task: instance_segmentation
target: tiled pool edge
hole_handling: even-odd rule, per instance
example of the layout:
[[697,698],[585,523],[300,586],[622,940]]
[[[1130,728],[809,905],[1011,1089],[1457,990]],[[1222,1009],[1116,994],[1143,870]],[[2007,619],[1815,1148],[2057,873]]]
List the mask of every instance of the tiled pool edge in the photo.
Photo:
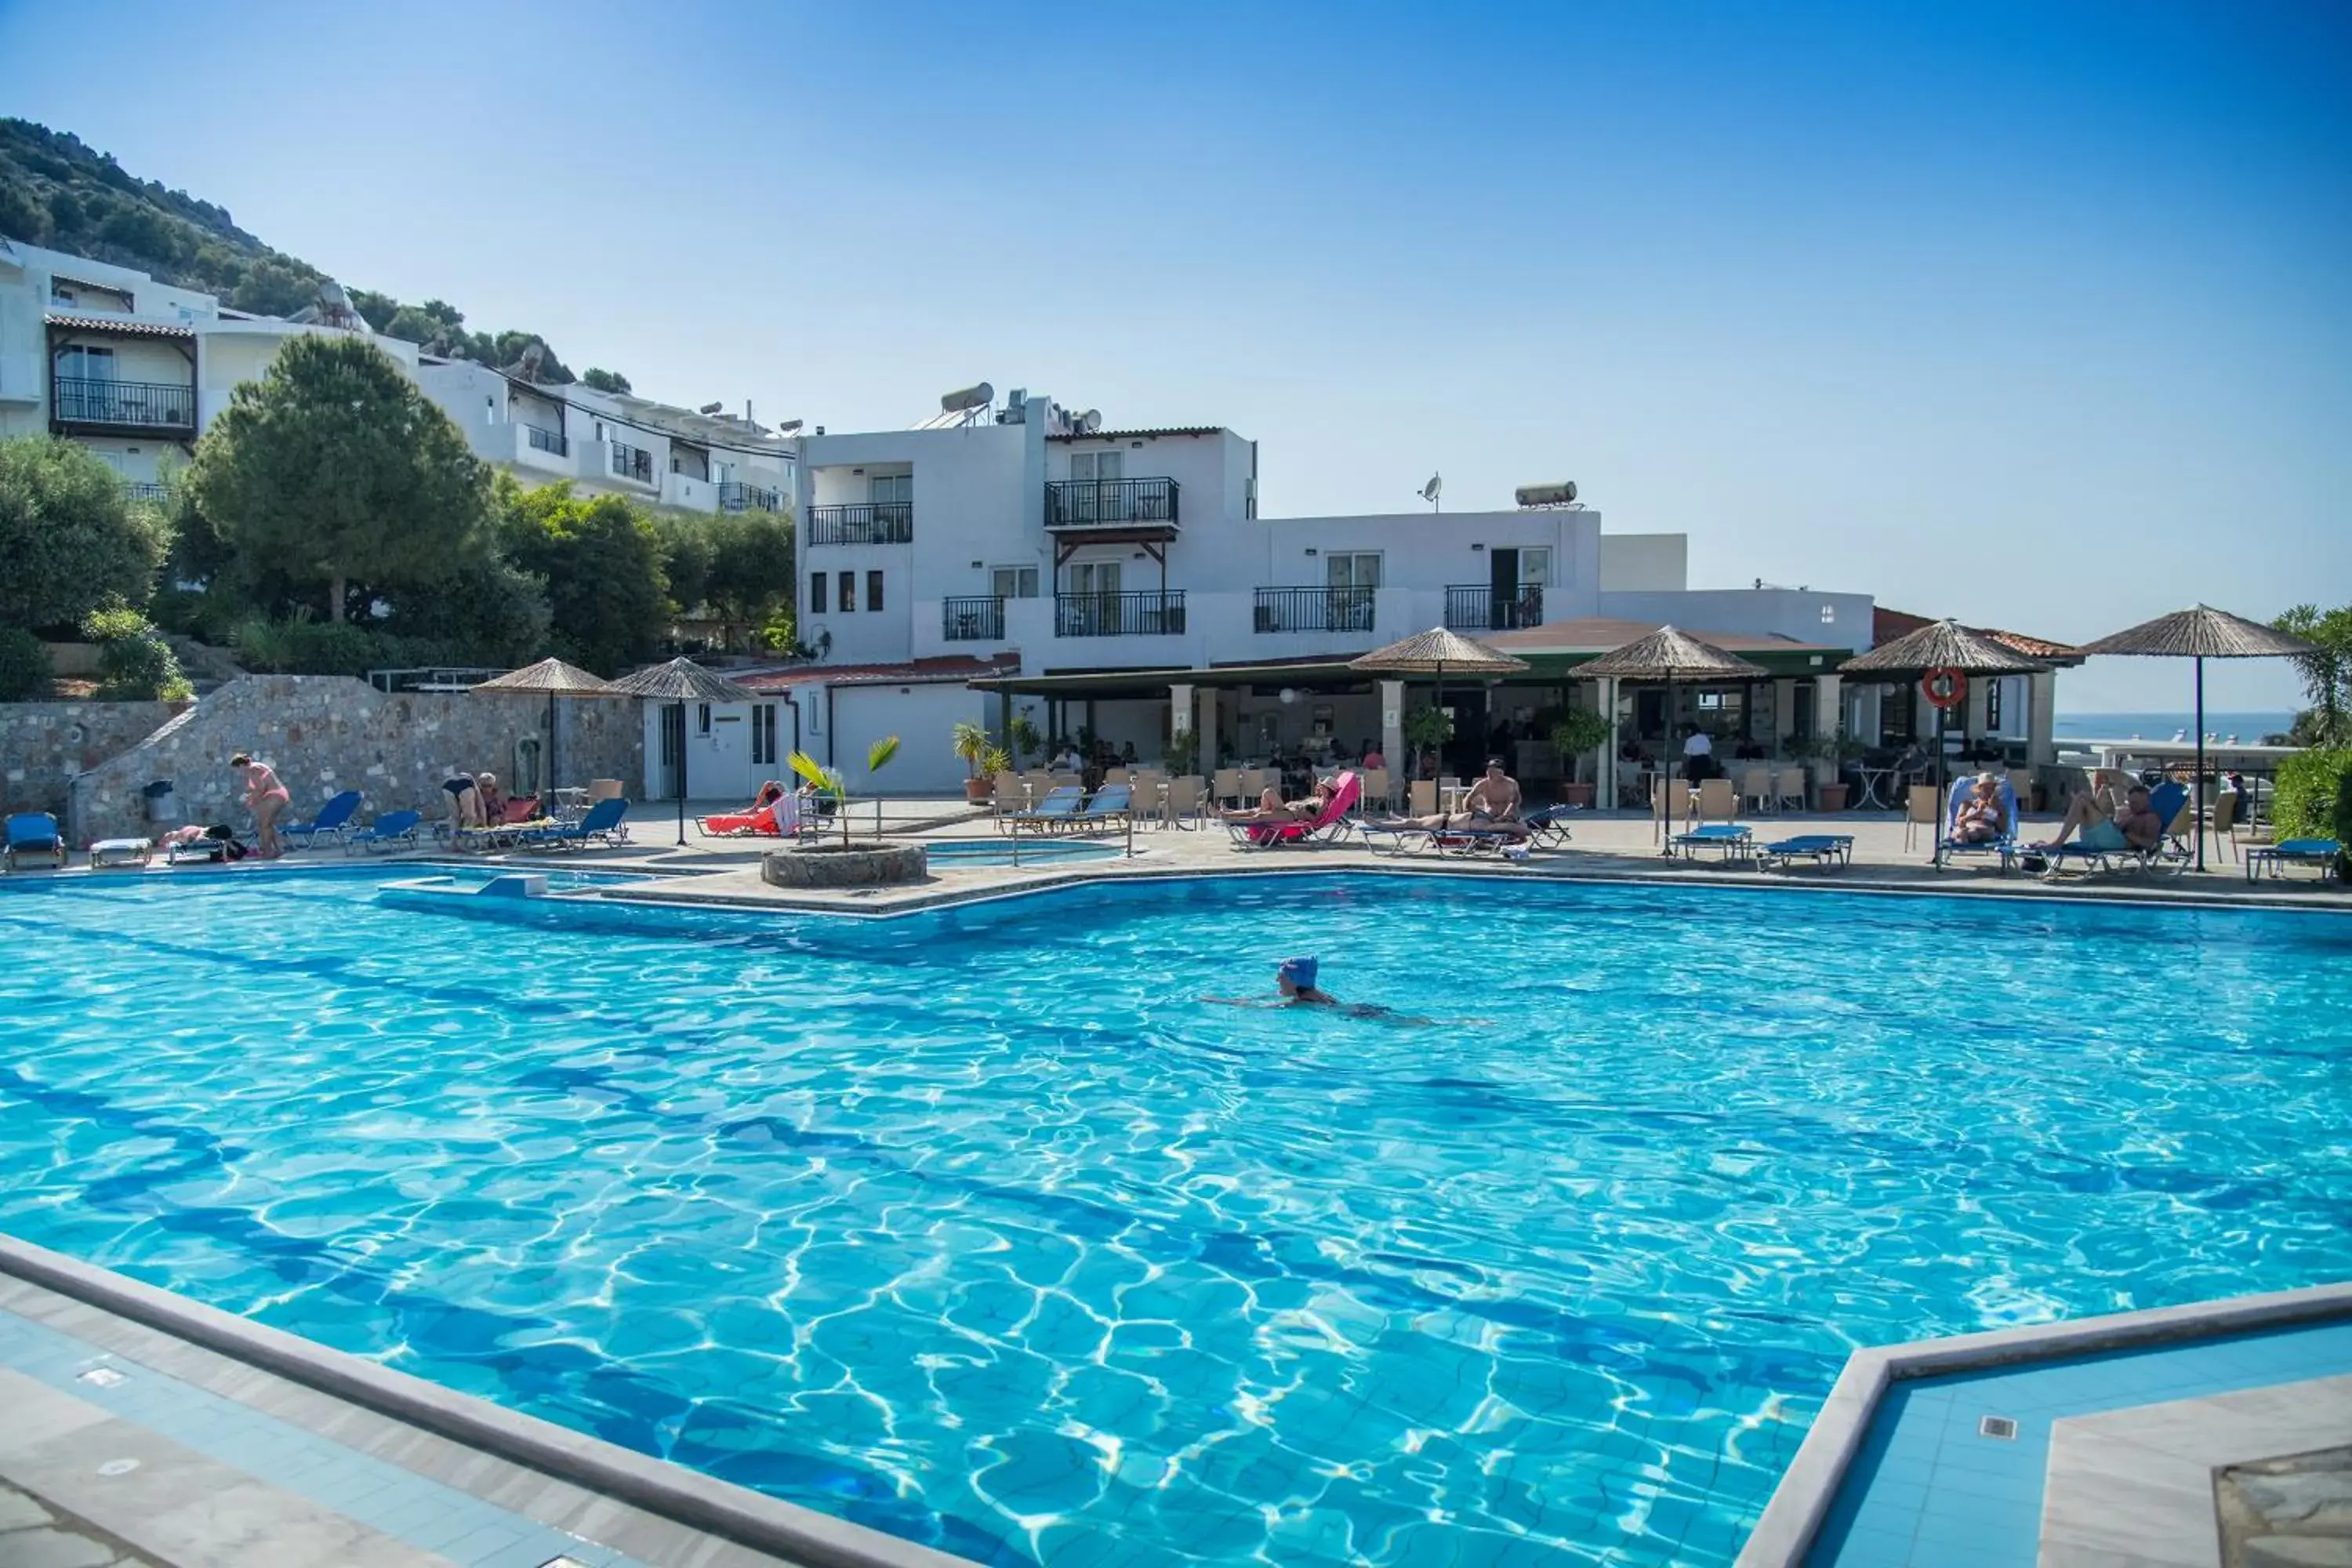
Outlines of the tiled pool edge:
[[973,1568],[966,1559],[750,1490],[368,1362],[1,1233],[0,1274],[36,1285],[453,1441],[761,1552],[819,1568]]
[[1848,1469],[1861,1451],[1880,1401],[1897,1381],[1990,1367],[2352,1317],[2352,1281],[1858,1350],[1849,1359],[1735,1563],[1738,1568],[1801,1568],[1826,1521]]

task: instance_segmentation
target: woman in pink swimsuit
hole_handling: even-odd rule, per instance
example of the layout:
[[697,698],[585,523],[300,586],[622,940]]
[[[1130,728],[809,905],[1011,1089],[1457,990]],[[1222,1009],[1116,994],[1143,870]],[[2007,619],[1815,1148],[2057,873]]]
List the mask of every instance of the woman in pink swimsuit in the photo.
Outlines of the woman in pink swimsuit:
[[258,858],[266,859],[278,858],[283,852],[275,826],[276,819],[290,802],[290,795],[269,766],[256,762],[247,753],[238,753],[232,759],[231,767],[241,775],[247,793],[247,805],[256,817]]

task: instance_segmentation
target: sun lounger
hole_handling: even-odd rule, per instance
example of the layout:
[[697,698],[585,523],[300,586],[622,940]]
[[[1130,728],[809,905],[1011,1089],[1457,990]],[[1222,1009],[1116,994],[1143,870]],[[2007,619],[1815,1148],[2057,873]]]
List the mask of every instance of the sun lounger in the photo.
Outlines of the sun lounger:
[[754,798],[772,789],[779,792],[768,804],[742,813],[718,815],[698,819],[698,825],[707,837],[789,837],[797,831],[799,823],[797,800],[791,793],[782,791],[781,784],[772,782],[762,784]]
[[519,836],[518,847],[533,849],[580,847],[592,843],[613,844],[620,842],[625,836],[624,822],[630,802],[621,797],[598,800],[576,824],[554,824],[525,830]]
[[1030,811],[1008,815],[1003,820],[1007,832],[1054,832],[1066,829],[1080,809],[1085,798],[1083,785],[1063,784],[1050,788]]
[[0,846],[0,863],[12,872],[19,868],[24,857],[36,856],[48,859],[54,868],[66,866],[68,853],[55,816],[47,813],[18,813],[8,817],[5,826],[5,844]]
[[422,816],[419,811],[407,809],[381,814],[369,827],[351,833],[344,841],[347,851],[364,850],[371,853],[400,847],[415,845]]
[[166,865],[173,867],[188,863],[226,863],[229,858],[229,844],[226,840],[207,836],[192,841],[175,840],[167,844],[165,852]]
[[1125,824],[1131,813],[1133,785],[1126,784],[1107,784],[1099,788],[1082,809],[1070,815],[1068,831],[1081,833]]
[[1818,867],[1835,867],[1850,864],[1854,838],[1852,835],[1814,834],[1798,836],[1761,845],[1757,848],[1756,858],[1759,869],[1767,870],[1788,866],[1801,858],[1811,860]]
[[2283,879],[2284,868],[2290,865],[2311,866],[2318,870],[2323,880],[2331,874],[2344,849],[2340,840],[2323,838],[2300,838],[2282,841],[2272,845],[2249,846],[2244,858],[2248,880],[2254,880],[2265,868],[2273,877]]
[[89,846],[89,859],[92,870],[110,868],[138,868],[146,866],[150,861],[154,845],[147,838],[113,838],[96,841]]
[[364,796],[359,790],[345,790],[332,796],[310,822],[281,825],[278,829],[289,850],[302,846],[340,841],[351,829],[352,820]]
[[1557,805],[1522,818],[1524,824],[1529,830],[1530,843],[1546,847],[1564,847],[1571,841],[1570,816],[1581,808],[1565,805]]
[[1527,834],[1494,827],[1454,827],[1435,828],[1412,824],[1377,824],[1366,822],[1354,825],[1368,848],[1376,854],[1398,854],[1425,851],[1467,858],[1495,855],[1521,859],[1534,840]]
[[1735,858],[1746,858],[1751,856],[1754,848],[1751,829],[1744,825],[1715,824],[1698,827],[1673,836],[1670,845],[1686,858],[1696,859],[1702,851],[1712,851],[1727,862]]
[[1288,822],[1226,822],[1234,848],[1247,848],[1322,842],[1338,842],[1349,830],[1348,816],[1360,797],[1360,780],[1356,773],[1347,770],[1339,774],[1333,791],[1315,816]]
[[[2121,868],[2150,872],[2179,872],[2186,868],[2192,858],[2186,846],[2168,830],[2147,850],[2126,846],[2110,848],[2084,846],[2079,838],[2053,849],[2024,845],[2018,851],[2031,868],[2037,858],[2044,877],[2054,876],[2071,867],[2103,873]],[[2180,815],[2188,796],[2188,786],[2175,780],[2158,784],[2150,794],[2149,807],[2168,826]]]
[[1976,786],[1973,775],[1953,782],[1944,805],[1942,826],[1931,860],[1931,867],[1939,871],[1956,858],[1996,856],[2004,875],[2012,870],[2018,848],[2019,805],[2013,786],[2005,779],[1999,785],[2005,831],[1994,838],[1979,842],[1962,841],[1954,837],[1954,824],[1961,805]]

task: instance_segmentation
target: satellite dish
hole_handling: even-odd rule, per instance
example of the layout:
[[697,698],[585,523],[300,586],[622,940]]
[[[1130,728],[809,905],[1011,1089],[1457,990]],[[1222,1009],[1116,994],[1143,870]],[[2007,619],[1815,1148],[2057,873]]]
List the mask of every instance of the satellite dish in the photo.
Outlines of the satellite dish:
[[993,390],[990,384],[983,382],[973,386],[958,390],[943,395],[940,401],[942,412],[951,414],[986,408],[993,403]]
[[1088,435],[1097,432],[1102,428],[1102,416],[1098,410],[1089,409],[1080,416],[1078,422],[1080,429]]
[[1571,505],[1577,500],[1578,489],[1573,480],[1522,486],[1514,492],[1518,507],[1530,509],[1564,507]]
[[1438,509],[1442,489],[1442,475],[1434,473],[1418,493],[1424,500],[1430,502],[1434,510]]

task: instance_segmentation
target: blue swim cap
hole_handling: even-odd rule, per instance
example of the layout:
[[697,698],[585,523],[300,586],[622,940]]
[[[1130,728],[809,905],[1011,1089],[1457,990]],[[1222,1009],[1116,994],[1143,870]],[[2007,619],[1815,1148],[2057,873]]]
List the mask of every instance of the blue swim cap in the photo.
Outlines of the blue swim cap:
[[1297,956],[1285,960],[1278,967],[1278,977],[1289,980],[1298,987],[1313,987],[1318,970],[1318,960],[1313,956]]

